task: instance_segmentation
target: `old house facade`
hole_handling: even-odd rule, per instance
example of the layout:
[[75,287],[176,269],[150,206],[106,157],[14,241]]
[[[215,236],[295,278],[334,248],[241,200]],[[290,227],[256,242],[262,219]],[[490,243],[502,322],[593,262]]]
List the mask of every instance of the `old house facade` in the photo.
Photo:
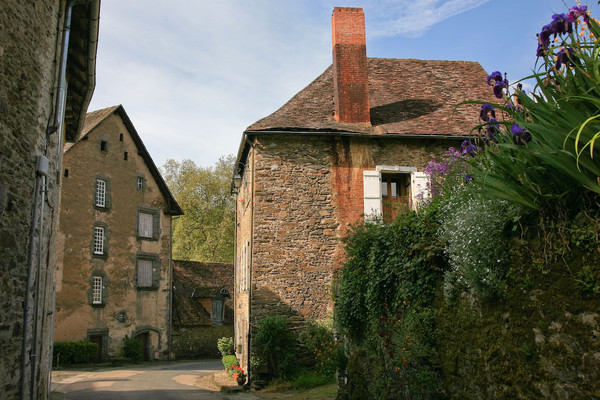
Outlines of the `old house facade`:
[[119,105],[87,114],[80,139],[65,150],[63,164],[63,200],[61,205],[57,257],[57,288],[55,329],[54,334],[56,342],[86,340],[98,343],[97,362],[122,354],[123,338],[127,336],[141,341],[145,359],[165,359],[169,357],[172,273],[171,256],[171,218],[184,214],[170,192],[123,107]]
[[49,392],[50,357],[52,349],[55,249],[60,187],[61,154],[64,144],[77,138],[95,86],[95,67],[100,0],[86,1],[48,0],[30,1],[4,0],[0,10],[0,159],[0,289],[0,397],[7,399],[47,399]]
[[217,347],[217,340],[223,337],[233,337],[234,331],[233,326],[234,318],[232,297],[234,272],[232,264],[224,263],[212,263],[182,260],[173,260],[173,357],[180,359],[222,357]]
[[342,239],[351,224],[367,218],[391,221],[398,212],[417,206],[420,196],[426,195],[426,177],[422,170],[433,157],[442,157],[449,146],[459,146],[477,122],[478,112],[473,106],[455,106],[466,99],[490,100],[485,71],[476,62],[367,58],[363,11],[356,8],[335,8],[332,17],[333,65],[278,110],[247,128],[240,144],[232,188],[237,198],[236,223],[236,288],[235,292],[236,340],[238,355],[245,367],[249,363],[252,326],[264,315],[282,314],[299,323],[307,319],[325,319],[332,313],[331,287],[336,271],[344,260]]

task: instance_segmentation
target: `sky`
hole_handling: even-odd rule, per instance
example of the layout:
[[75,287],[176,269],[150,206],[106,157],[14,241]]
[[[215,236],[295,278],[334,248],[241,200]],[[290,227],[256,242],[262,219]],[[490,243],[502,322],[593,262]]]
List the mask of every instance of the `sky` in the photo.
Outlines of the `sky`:
[[[184,0],[102,0],[96,70],[96,86],[89,112],[122,103],[157,166],[162,166],[167,159],[190,159],[200,166],[211,167],[221,156],[237,153],[245,127],[274,112],[323,72],[331,63],[331,16],[334,7],[362,7],[366,16],[367,57],[477,61],[489,73],[497,70],[507,73],[509,81],[513,82],[530,74],[535,66],[536,35],[555,13],[568,10],[562,0]],[[575,5],[573,0],[565,0],[569,6]]]

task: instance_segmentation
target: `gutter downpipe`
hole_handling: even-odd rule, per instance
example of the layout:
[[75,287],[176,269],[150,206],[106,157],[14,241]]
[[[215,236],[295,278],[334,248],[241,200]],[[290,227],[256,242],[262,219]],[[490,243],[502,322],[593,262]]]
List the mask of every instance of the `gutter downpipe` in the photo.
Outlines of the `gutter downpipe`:
[[[252,378],[252,370],[250,361],[251,357],[252,319],[252,281],[253,259],[254,229],[254,207],[256,199],[255,196],[255,155],[252,151],[252,163],[251,167],[252,179],[252,197],[250,229],[251,229],[250,239],[250,249],[249,268],[248,275],[249,273],[248,300],[248,336],[247,334],[248,342],[247,357],[248,373],[248,381],[250,382]],[[255,146],[249,140],[246,135],[246,140],[252,150]]]
[[170,235],[170,243],[169,270],[169,306],[168,335],[168,352],[167,357],[168,361],[171,361],[172,355],[172,327],[173,305],[173,248],[172,250],[173,244],[173,219],[180,217],[178,216],[171,216],[169,225]]

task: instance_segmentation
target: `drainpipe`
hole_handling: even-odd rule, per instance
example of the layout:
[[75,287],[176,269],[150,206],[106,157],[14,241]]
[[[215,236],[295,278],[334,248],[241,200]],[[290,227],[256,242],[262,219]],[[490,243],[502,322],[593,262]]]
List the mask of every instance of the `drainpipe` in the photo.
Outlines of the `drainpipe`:
[[[255,184],[256,186],[255,177],[255,155],[253,150],[252,153],[252,162],[251,166],[252,182],[252,197],[250,229],[251,229],[250,240],[250,250],[249,267],[248,306],[248,334],[247,365],[250,367],[251,354],[252,320],[252,285],[253,255],[254,231],[254,207],[256,198],[255,197]],[[250,382],[252,378],[251,374],[252,367],[248,369],[249,374],[248,377],[248,382]],[[254,149],[254,145],[250,142],[251,149]],[[247,136],[246,139],[248,141]]]
[[173,258],[173,231],[172,227],[173,223],[173,219],[180,217],[178,216],[171,216],[170,220],[169,229],[170,233],[169,268],[169,306],[168,315],[169,313],[168,322],[168,355],[167,357],[168,361],[171,361],[172,353],[172,328],[173,306],[173,264],[172,266]]

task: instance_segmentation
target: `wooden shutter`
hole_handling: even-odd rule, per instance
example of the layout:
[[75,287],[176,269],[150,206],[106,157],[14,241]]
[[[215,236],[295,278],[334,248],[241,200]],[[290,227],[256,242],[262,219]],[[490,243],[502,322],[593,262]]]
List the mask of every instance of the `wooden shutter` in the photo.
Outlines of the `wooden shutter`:
[[138,260],[137,283],[137,287],[151,287],[153,279],[152,278],[153,264],[152,260]]
[[139,222],[138,233],[140,237],[144,237],[151,238],[153,237],[153,214],[146,213],[140,212],[139,215]]
[[381,185],[380,172],[379,171],[365,170],[363,173],[363,183],[364,205],[364,210],[365,220],[372,220],[380,218],[382,214]]
[[429,199],[430,195],[429,178],[427,174],[423,172],[411,172],[411,195],[412,205],[413,209],[417,210],[420,203]]

